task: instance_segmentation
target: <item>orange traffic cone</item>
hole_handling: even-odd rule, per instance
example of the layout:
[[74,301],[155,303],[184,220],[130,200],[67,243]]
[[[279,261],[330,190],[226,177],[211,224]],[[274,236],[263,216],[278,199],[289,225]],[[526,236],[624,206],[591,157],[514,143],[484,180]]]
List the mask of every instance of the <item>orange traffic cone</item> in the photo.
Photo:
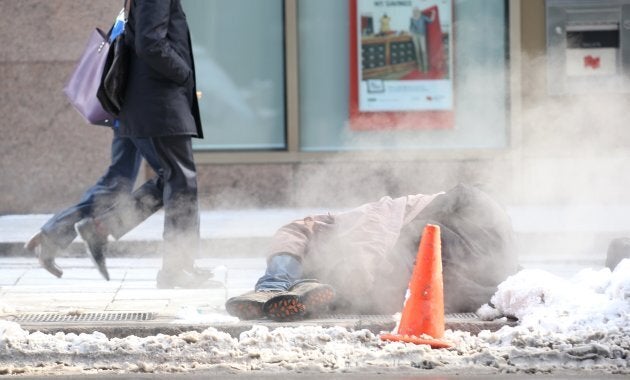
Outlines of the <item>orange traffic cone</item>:
[[384,334],[380,336],[382,340],[407,342],[418,344],[427,344],[434,348],[448,348],[452,345],[438,339],[443,337],[445,328],[441,250],[440,230],[439,226],[428,224],[424,230],[418,251],[416,262],[409,285],[407,297],[403,309],[401,320],[396,334]]

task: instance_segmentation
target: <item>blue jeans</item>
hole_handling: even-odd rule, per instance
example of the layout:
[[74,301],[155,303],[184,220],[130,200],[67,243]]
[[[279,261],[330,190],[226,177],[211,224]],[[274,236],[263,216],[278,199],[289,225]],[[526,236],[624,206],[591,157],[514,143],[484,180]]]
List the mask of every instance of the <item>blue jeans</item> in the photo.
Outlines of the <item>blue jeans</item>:
[[302,277],[303,273],[301,262],[293,256],[288,254],[279,254],[271,257],[268,262],[266,272],[257,282],[255,286],[255,291],[286,291],[296,284],[303,281]]
[[132,139],[119,136],[115,128],[111,146],[111,163],[104,175],[91,187],[84,193],[78,203],[57,213],[44,224],[41,229],[50,242],[62,249],[67,247],[76,237],[74,225],[83,218],[90,217],[103,213],[125,197],[129,197],[138,174],[142,156],[137,146],[141,146],[148,157],[147,162],[159,169],[159,163],[152,147],[149,139]]

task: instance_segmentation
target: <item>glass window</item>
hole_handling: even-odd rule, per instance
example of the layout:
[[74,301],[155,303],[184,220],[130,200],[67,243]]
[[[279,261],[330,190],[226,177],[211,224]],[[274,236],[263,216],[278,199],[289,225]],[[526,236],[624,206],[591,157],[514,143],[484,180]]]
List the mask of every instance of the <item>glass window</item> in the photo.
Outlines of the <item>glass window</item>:
[[[350,54],[359,54],[350,50],[350,16],[351,8],[348,1],[330,0],[298,0],[300,107],[300,142],[302,151],[333,151],[379,149],[441,149],[500,148],[508,145],[508,108],[507,27],[507,6],[505,0],[456,0],[452,2],[452,39],[448,36],[445,50],[452,51],[453,123],[445,128],[412,128],[396,129],[396,125],[376,130],[350,128]],[[366,14],[357,25],[364,23],[362,33],[377,35],[372,41],[378,42],[378,38],[392,36],[388,52],[398,44],[409,47],[408,57],[399,58],[396,63],[414,59],[413,44],[405,42],[411,12],[385,14]],[[447,0],[419,0],[392,2],[357,1],[376,7],[380,4],[399,4],[427,9]],[[382,82],[374,81],[374,92],[382,90]],[[380,64],[377,56],[373,62],[377,70]],[[378,31],[385,26],[389,29],[384,32]],[[450,78],[450,73],[443,77]]]
[[190,25],[194,49],[198,89],[201,93],[200,106],[205,138],[201,140],[194,139],[194,148],[198,150],[225,150],[286,149],[285,116],[284,51],[284,13],[282,0],[253,1],[249,0],[183,0],[183,4]]

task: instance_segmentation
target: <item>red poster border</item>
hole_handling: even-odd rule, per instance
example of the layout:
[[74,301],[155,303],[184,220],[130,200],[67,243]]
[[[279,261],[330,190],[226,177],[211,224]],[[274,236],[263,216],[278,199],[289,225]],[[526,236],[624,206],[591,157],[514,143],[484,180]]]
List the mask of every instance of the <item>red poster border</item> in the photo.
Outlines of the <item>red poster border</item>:
[[[349,103],[350,129],[357,131],[429,129],[451,129],[454,125],[454,109],[449,111],[420,111],[398,112],[360,112],[359,107],[359,81],[358,58],[357,13],[358,9],[357,0],[349,0],[350,28],[350,76]],[[453,35],[454,25],[451,29],[451,46],[454,46]],[[454,19],[454,10],[452,6],[452,19]],[[455,60],[451,53],[451,64]],[[454,68],[450,69],[454,77]]]

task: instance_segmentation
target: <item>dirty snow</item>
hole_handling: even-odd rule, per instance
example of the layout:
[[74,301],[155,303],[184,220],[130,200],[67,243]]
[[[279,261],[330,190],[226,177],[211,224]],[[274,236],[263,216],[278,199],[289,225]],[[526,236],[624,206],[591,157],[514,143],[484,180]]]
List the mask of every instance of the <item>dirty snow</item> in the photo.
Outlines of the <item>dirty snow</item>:
[[178,372],[209,369],[217,371],[240,373],[288,371],[296,372],[373,372],[381,369],[390,372],[412,372],[424,370],[434,373],[566,373],[587,371],[592,374],[630,374],[630,260],[623,260],[614,271],[585,269],[568,280],[540,270],[524,270],[503,282],[492,300],[493,307],[485,305],[477,312],[483,319],[518,318],[519,322],[515,327],[506,326],[495,332],[483,331],[476,336],[466,332],[448,330],[444,338],[455,346],[451,349],[432,350],[428,346],[380,341],[378,336],[366,330],[352,331],[337,327],[328,328],[308,326],[270,330],[263,326],[257,326],[235,338],[211,328],[201,332],[189,332],[174,336],[160,335],[143,338],[132,336],[111,339],[98,332],[80,335],[59,333],[52,335],[25,331],[16,323],[0,320],[0,374],[45,373],[94,373],[106,370],[114,372]]

